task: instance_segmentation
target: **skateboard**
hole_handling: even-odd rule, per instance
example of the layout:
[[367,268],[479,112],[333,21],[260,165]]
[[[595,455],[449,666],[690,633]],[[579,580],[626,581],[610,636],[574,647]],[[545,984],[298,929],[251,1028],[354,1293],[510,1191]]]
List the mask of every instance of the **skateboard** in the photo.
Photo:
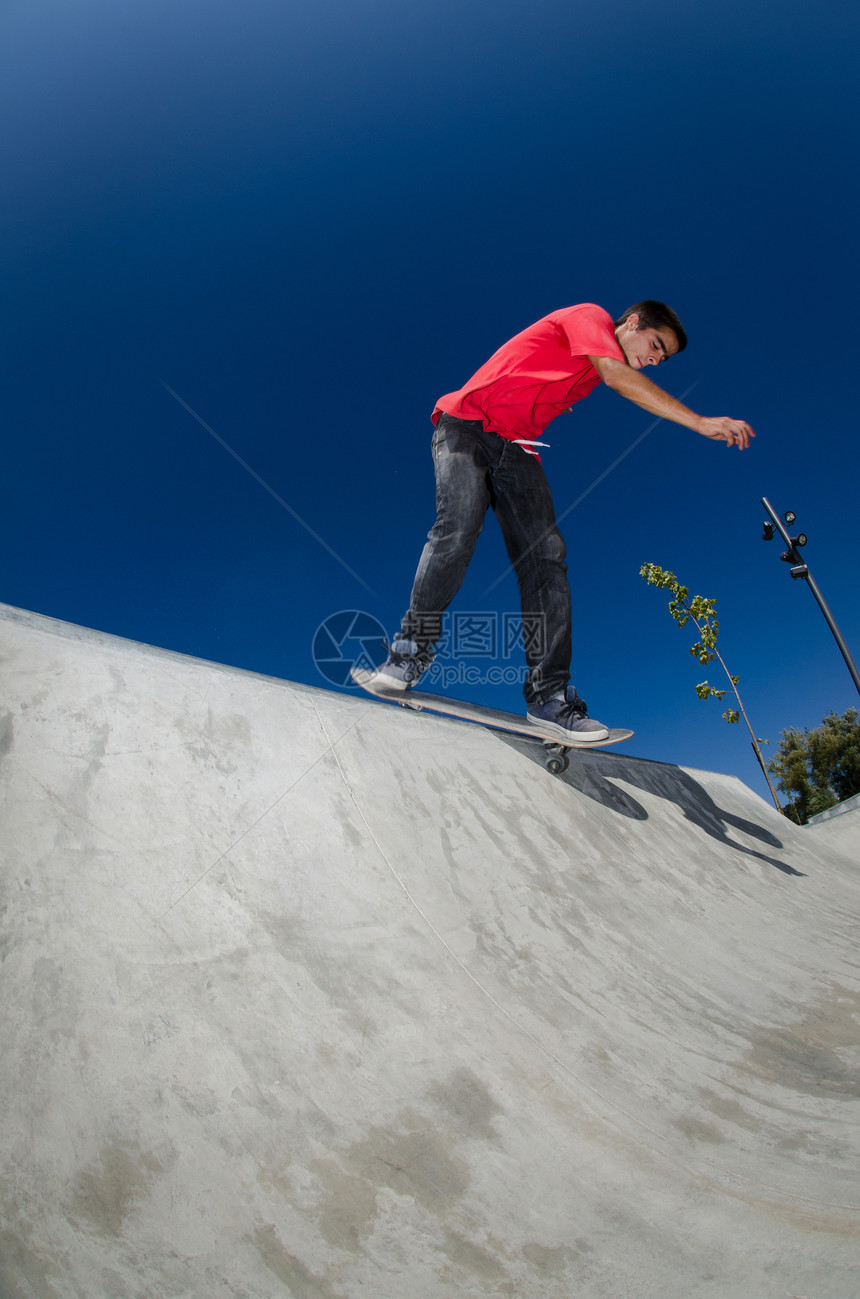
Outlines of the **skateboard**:
[[416,711],[428,711],[478,724],[505,732],[542,740],[546,751],[545,766],[551,774],[560,774],[568,767],[568,749],[586,749],[610,746],[632,738],[634,731],[627,729],[610,729],[607,737],[600,740],[564,741],[525,717],[476,704],[414,690],[392,691],[371,688],[368,682],[372,675],[367,669],[353,668],[350,674],[355,683],[374,697]]

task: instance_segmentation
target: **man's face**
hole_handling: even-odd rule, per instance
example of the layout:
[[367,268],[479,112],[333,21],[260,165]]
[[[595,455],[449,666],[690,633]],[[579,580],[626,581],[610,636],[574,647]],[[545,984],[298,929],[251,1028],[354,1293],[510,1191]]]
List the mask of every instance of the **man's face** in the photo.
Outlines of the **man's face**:
[[639,329],[640,317],[634,312],[615,333],[628,363],[633,368],[639,370],[651,365],[656,365],[678,352],[678,340],[674,331],[668,327]]

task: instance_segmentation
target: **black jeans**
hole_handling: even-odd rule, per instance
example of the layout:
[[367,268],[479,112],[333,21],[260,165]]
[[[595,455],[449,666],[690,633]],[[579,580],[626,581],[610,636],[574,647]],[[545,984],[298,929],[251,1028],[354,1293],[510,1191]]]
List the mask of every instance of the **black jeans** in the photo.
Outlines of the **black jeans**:
[[[557,527],[547,479],[537,458],[516,444],[486,431],[480,421],[465,421],[443,414],[438,421],[432,441],[436,478],[437,517],[422,554],[415,577],[409,608],[402,625],[402,634],[417,642],[419,655],[429,658],[442,632],[442,616],[462,584],[488,509],[494,509],[519,586],[529,676],[523,690],[528,705],[564,693],[569,677],[571,650],[571,610],[564,542]],[[526,634],[526,626],[538,634]]]

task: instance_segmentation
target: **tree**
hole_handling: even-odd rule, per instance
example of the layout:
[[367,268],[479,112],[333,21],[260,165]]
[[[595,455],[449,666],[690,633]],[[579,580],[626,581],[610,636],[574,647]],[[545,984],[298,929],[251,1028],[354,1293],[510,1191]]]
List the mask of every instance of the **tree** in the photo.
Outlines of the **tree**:
[[[699,640],[688,650],[702,666],[706,666],[715,660],[719,662],[730,684],[738,705],[737,709],[728,708],[722,717],[730,724],[737,724],[742,716],[750,734],[753,749],[771,793],[777,811],[783,811],[762,756],[760,745],[762,741],[755,736],[737,689],[739,677],[731,675],[717,647],[719,624],[716,618],[716,600],[700,596],[689,597],[689,588],[682,586],[675,574],[649,562],[640,567],[640,575],[647,583],[670,591],[674,597],[669,603],[669,612],[681,628],[692,620],[699,633]],[[713,697],[722,701],[727,691],[713,687],[707,680],[695,686],[696,695],[703,700]]]
[[809,818],[860,791],[860,715],[856,708],[849,708],[842,716],[832,713],[826,716],[819,727],[812,730],[789,728],[783,731],[777,751],[768,766],[779,787],[791,800],[784,809],[786,816],[791,812],[805,823]]

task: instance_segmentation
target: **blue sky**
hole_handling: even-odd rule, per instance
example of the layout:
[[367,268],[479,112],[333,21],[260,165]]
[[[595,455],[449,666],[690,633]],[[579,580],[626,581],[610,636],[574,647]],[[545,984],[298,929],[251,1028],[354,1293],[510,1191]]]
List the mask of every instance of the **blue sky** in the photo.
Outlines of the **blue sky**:
[[[810,535],[806,556],[856,657],[860,657],[855,500],[860,473],[853,310],[857,291],[856,5],[662,3],[476,0],[285,3],[11,1],[0,16],[5,313],[2,388],[5,464],[2,601],[54,617],[295,681],[327,686],[310,653],[317,627],[337,610],[361,610],[395,630],[433,512],[429,411],[514,333],[555,307],[594,300],[615,314],[640,297],[662,297],[681,314],[691,345],[657,377],[701,413],[747,418],[759,436],[747,453],[712,445],[674,424],[660,423],[565,518],[574,600],[575,682],[600,720],[637,730],[629,750],[649,758],[736,773],[767,797],[746,737],[693,695],[701,674],[659,594],[637,576],[645,560],[673,569],[693,590],[719,599],[722,647],[758,734],[770,739],[858,703],[857,692],[810,593],[760,540],[763,494]],[[550,428],[544,463],[561,514],[649,427],[646,414],[601,388]],[[492,518],[455,609],[501,617],[519,604]],[[485,686],[481,702],[520,710],[519,686]],[[236,453],[232,456],[165,388],[166,384]]]

